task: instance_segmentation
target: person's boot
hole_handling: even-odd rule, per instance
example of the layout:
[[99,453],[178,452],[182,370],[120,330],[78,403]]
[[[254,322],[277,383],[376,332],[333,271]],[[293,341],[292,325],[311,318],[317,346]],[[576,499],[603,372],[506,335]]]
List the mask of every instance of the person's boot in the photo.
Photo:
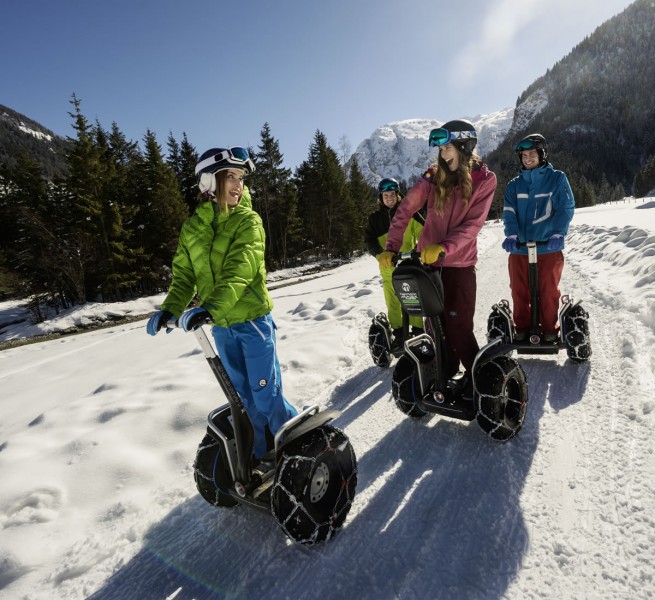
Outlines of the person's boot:
[[402,327],[393,330],[393,333],[391,347],[391,353],[402,350],[403,345],[403,331]]

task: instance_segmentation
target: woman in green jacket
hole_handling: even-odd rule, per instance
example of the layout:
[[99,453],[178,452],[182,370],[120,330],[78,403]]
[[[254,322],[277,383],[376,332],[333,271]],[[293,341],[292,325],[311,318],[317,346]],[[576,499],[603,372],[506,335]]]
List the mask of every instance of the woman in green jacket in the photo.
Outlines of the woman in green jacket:
[[[255,167],[245,148],[212,148],[201,155],[195,171],[203,200],[192,216],[183,224],[172,266],[173,279],[167,295],[158,312],[147,323],[147,334],[154,335],[173,317],[178,318],[179,327],[189,332],[206,323],[213,323],[212,332],[218,352],[229,376],[245,406],[255,431],[254,457],[258,459],[267,451],[266,425],[274,435],[282,424],[298,413],[283,397],[280,367],[276,351],[275,325],[270,314],[273,304],[266,287],[266,275],[264,259],[265,235],[260,216],[253,210],[248,188],[243,184],[244,176],[254,171]],[[200,306],[186,310],[190,302],[197,293]]]

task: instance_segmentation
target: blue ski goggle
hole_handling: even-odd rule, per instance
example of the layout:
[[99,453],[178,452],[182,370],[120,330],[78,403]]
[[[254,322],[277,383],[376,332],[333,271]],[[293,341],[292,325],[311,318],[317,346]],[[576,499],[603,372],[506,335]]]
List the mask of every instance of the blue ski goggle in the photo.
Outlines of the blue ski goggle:
[[399,187],[397,182],[393,180],[389,179],[384,179],[379,182],[378,189],[379,193],[390,191],[399,191]]
[[540,149],[544,148],[544,142],[541,140],[536,140],[527,138],[520,141],[515,147],[515,152],[520,152],[526,150],[536,149]]
[[453,141],[464,141],[468,139],[477,139],[477,135],[475,131],[460,131],[452,132],[442,127],[431,130],[429,137],[429,147],[439,147],[450,143]]

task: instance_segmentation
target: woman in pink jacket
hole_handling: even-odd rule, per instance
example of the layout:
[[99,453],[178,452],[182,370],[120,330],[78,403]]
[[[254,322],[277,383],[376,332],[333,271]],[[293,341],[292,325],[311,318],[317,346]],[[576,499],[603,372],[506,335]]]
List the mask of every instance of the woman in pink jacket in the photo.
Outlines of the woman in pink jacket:
[[487,217],[496,187],[496,177],[473,151],[477,143],[477,135],[473,125],[466,120],[453,120],[430,132],[429,146],[439,148],[439,157],[407,194],[397,210],[388,233],[385,252],[378,256],[381,266],[391,266],[392,257],[400,248],[406,227],[413,214],[427,202],[427,217],[417,245],[423,263],[433,265],[440,269],[445,295],[445,305],[442,317],[449,353],[447,378],[457,374],[461,362],[468,377],[479,349],[473,330],[476,296],[477,236]]

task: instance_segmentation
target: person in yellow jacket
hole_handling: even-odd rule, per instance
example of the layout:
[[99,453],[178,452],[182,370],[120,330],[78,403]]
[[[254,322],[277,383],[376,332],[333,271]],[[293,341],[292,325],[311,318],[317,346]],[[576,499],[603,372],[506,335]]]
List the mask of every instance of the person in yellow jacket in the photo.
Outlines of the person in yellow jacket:
[[[369,216],[367,226],[365,230],[365,241],[367,249],[372,256],[377,258],[384,250],[390,225],[398,207],[402,201],[398,181],[392,178],[383,178],[378,185],[378,209]],[[398,349],[403,344],[402,329],[402,315],[400,303],[395,293],[392,283],[392,276],[394,267],[380,267],[380,271],[389,324],[393,330],[392,351]],[[413,216],[405,230],[400,251],[407,252],[415,249],[421,231],[425,220],[424,213],[418,211]],[[423,323],[421,317],[410,317],[410,323],[414,333],[422,332]]]

